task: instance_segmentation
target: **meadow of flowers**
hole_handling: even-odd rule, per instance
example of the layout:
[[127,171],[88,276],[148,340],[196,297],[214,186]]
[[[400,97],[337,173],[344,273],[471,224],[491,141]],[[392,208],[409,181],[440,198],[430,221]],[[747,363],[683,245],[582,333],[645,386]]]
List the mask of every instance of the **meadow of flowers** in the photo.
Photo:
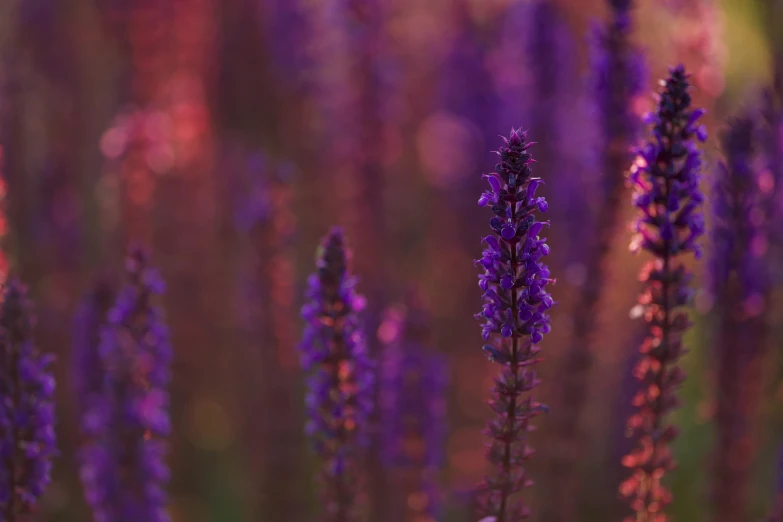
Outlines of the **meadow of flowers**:
[[0,522],[520,522],[684,522],[783,522],[783,70],[783,0],[20,0],[4,0],[0,13]]

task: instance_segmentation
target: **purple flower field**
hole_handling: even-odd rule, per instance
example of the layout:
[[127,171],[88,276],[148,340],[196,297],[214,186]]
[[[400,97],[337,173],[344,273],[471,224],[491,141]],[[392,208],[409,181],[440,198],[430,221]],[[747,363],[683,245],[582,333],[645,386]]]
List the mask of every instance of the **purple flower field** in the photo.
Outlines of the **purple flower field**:
[[31,0],[0,1],[0,522],[783,522],[783,0]]

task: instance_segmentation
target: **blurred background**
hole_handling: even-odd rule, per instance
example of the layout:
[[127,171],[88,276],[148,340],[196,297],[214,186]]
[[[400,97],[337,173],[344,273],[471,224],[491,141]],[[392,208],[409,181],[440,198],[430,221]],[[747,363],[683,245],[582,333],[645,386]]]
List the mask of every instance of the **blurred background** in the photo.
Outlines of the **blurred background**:
[[[486,401],[496,368],[481,354],[480,326],[472,317],[481,307],[475,266],[490,215],[475,204],[484,186],[479,174],[494,168],[494,151],[512,126],[529,129],[550,209],[551,272],[557,279],[552,333],[544,342],[539,396],[545,403],[567,377],[556,372],[576,309],[574,298],[586,278],[583,240],[594,233],[586,223],[603,202],[597,194],[596,127],[590,76],[591,26],[605,23],[609,8],[600,0],[0,0],[0,168],[4,178],[3,263],[29,283],[38,311],[38,342],[58,357],[60,458],[37,520],[70,522],[89,519],[78,478],[75,450],[79,440],[69,358],[73,314],[96,277],[119,278],[126,242],[136,239],[149,245],[168,285],[164,303],[174,342],[171,513],[176,522],[307,522],[318,509],[313,469],[303,433],[303,384],[296,345],[303,325],[298,313],[318,242],[332,224],[342,224],[355,251],[353,268],[370,303],[364,321],[374,347],[381,311],[417,287],[432,310],[432,346],[448,360],[447,423],[442,473],[446,522],[470,521],[470,490],[484,474],[482,429],[490,414]],[[771,84],[775,56],[783,52],[782,21],[770,0],[639,0],[633,12],[634,40],[646,54],[646,90],[632,105],[639,114],[653,107],[652,91],[669,66],[681,61],[693,75],[695,105],[705,107],[710,138],[705,146],[709,173],[719,156],[716,138],[726,118],[759,102],[761,90]],[[620,520],[626,509],[617,497],[628,407],[630,362],[638,347],[640,324],[629,316],[639,290],[637,274],[642,261],[628,253],[629,232],[621,226],[613,244],[611,278],[600,305],[600,342],[596,342],[583,425],[589,444],[578,456],[580,520]],[[679,468],[672,476],[674,520],[698,522],[707,518],[714,393],[709,299],[699,292],[684,365],[688,375],[676,420],[683,432],[675,447]],[[754,520],[766,513],[776,488],[779,446],[783,439],[783,368],[780,353],[781,305],[768,316],[773,330],[752,437],[758,449],[751,490]],[[530,466],[537,485],[525,494],[532,504],[546,503],[553,480],[547,416],[541,416],[533,445],[541,450]],[[773,303],[780,303],[782,287],[773,289]]]

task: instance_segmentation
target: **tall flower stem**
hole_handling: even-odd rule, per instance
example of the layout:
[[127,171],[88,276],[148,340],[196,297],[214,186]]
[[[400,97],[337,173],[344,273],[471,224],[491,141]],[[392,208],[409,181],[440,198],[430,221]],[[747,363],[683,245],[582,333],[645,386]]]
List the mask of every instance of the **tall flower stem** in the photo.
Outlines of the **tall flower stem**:
[[691,110],[690,86],[683,67],[679,66],[672,69],[659,98],[657,112],[647,118],[653,125],[653,139],[638,151],[639,155],[629,174],[629,181],[634,190],[634,205],[640,213],[631,247],[633,251],[646,250],[654,257],[643,269],[640,277],[646,288],[638,300],[650,333],[640,348],[641,358],[634,371],[641,388],[632,401],[637,410],[628,420],[628,433],[636,439],[636,448],[623,458],[623,464],[632,469],[632,475],[620,485],[620,493],[627,498],[635,516],[626,518],[629,522],[666,522],[665,510],[673,495],[662,484],[662,477],[675,466],[669,445],[677,436],[676,427],[665,424],[665,416],[679,404],[675,392],[686,376],[676,363],[684,351],[682,336],[690,325],[687,315],[678,309],[688,303],[693,293],[687,286],[692,277],[679,258],[690,251],[701,256],[696,241],[704,232],[704,221],[699,209],[703,200],[699,187],[701,156],[693,141],[694,137],[704,140],[706,136],[704,129],[695,125],[703,110]]
[[487,458],[495,468],[485,479],[479,515],[494,517],[496,522],[516,522],[530,516],[529,508],[514,495],[532,482],[522,465],[534,452],[527,442],[526,433],[533,429],[529,422],[545,407],[526,395],[540,383],[532,366],[540,361],[538,344],[550,330],[548,311],[554,304],[545,288],[551,281],[548,268],[540,259],[549,254],[549,246],[538,235],[545,223],[535,221],[535,211],[546,212],[547,204],[544,198],[535,196],[535,191],[543,180],[533,177],[530,167],[533,158],[527,151],[531,145],[522,131],[513,130],[498,153],[501,159],[492,174],[484,174],[490,185],[490,190],[483,193],[479,200],[479,206],[489,206],[495,215],[489,222],[494,234],[483,238],[488,247],[476,263],[485,270],[479,277],[479,284],[484,292],[484,310],[475,317],[483,321],[482,336],[487,343],[482,349],[490,360],[502,366],[501,374],[496,379],[489,403],[496,415],[485,432],[491,438]]

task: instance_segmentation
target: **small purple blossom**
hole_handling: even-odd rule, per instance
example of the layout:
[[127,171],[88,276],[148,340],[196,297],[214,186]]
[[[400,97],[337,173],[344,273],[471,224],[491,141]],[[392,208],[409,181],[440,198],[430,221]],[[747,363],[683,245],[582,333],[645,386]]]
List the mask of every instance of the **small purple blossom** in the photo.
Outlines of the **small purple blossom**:
[[486,433],[491,439],[487,457],[495,469],[486,477],[479,516],[495,516],[496,522],[516,522],[529,516],[529,510],[523,502],[513,498],[522,488],[533,484],[522,465],[534,452],[527,442],[526,433],[531,430],[530,420],[546,408],[530,397],[522,398],[540,383],[533,366],[540,360],[538,344],[550,330],[548,310],[555,304],[545,287],[554,282],[542,258],[549,254],[549,247],[539,235],[546,223],[537,221],[534,213],[547,211],[547,200],[534,194],[543,181],[533,176],[530,166],[533,160],[528,150],[531,145],[523,131],[513,130],[498,154],[501,159],[493,173],[481,175],[489,182],[490,189],[481,195],[478,205],[491,208],[494,216],[489,222],[493,233],[483,239],[488,247],[476,263],[484,269],[479,278],[484,300],[483,311],[475,316],[482,321],[483,351],[490,360],[503,366],[491,394],[490,406],[497,415],[489,424]]
[[302,314],[307,324],[300,346],[304,371],[309,373],[306,405],[309,419],[306,431],[321,462],[322,493],[325,522],[351,522],[359,519],[361,463],[368,442],[367,420],[372,411],[373,369],[366,350],[364,335],[359,324],[358,314],[366,305],[365,299],[355,292],[356,279],[348,274],[348,263],[350,254],[346,247],[342,230],[334,227],[323,241],[317,253],[317,272],[308,278],[307,303],[303,306]]
[[50,482],[52,459],[56,454],[56,438],[54,428],[54,397],[55,381],[48,368],[55,358],[51,355],[41,355],[34,343],[32,333],[34,323],[33,306],[27,295],[27,289],[18,279],[12,278],[3,288],[2,316],[0,316],[0,522],[16,522],[29,513]]
[[153,300],[164,291],[164,284],[157,270],[151,266],[147,252],[139,247],[132,247],[126,259],[126,281],[100,330],[100,342],[98,349],[103,377],[100,391],[89,398],[82,413],[82,429],[87,441],[81,452],[81,477],[87,501],[92,509],[95,522],[129,522],[141,520],[152,522],[168,522],[170,518],[166,510],[165,484],[169,481],[169,470],[165,461],[167,437],[171,429],[168,411],[168,387],[172,354],[168,329],[164,322],[162,311]]
[[429,318],[419,299],[411,295],[404,305],[391,306],[386,311],[377,336],[384,345],[381,373],[380,407],[381,411],[384,464],[393,476],[393,484],[397,498],[408,498],[414,494],[425,501],[413,506],[398,502],[399,506],[389,506],[395,511],[388,519],[401,522],[418,520],[423,517],[435,520],[440,517],[441,505],[438,484],[438,475],[445,459],[443,448],[446,438],[446,402],[447,370],[445,358],[433,350],[430,344]]
[[631,247],[633,251],[645,250],[654,257],[643,269],[640,278],[646,287],[639,300],[649,332],[640,349],[641,357],[634,371],[640,386],[632,404],[638,409],[628,420],[628,433],[636,440],[636,448],[622,459],[623,464],[632,470],[632,475],[621,484],[620,492],[628,501],[638,521],[666,522],[665,508],[671,501],[671,492],[663,486],[661,478],[675,466],[669,445],[677,436],[676,427],[664,423],[665,415],[677,406],[676,390],[686,377],[677,362],[684,350],[682,336],[690,325],[687,314],[677,309],[689,303],[693,292],[688,286],[692,276],[679,258],[688,253],[701,254],[696,241],[704,234],[704,220],[700,210],[704,198],[699,188],[701,155],[693,139],[706,140],[705,129],[696,123],[704,111],[691,109],[690,85],[683,66],[671,68],[669,78],[663,82],[663,92],[658,98],[658,112],[648,115],[647,121],[653,125],[653,139],[638,150],[638,156],[629,173],[629,183],[634,190],[633,203],[639,212]]

